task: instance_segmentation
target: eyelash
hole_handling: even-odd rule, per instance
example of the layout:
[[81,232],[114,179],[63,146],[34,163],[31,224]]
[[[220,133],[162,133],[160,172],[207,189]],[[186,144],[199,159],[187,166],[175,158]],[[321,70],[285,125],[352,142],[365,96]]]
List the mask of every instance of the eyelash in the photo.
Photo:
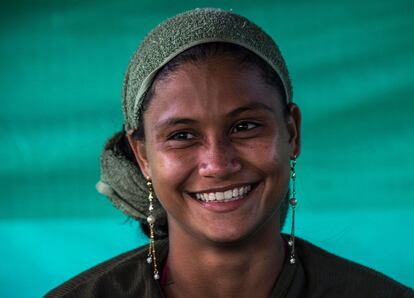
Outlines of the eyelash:
[[[236,124],[236,125],[232,127],[231,132],[234,133],[238,133],[242,131],[248,131],[256,128],[260,126],[258,123],[251,121],[242,121]],[[241,130],[237,131],[234,130],[241,128],[239,127],[244,126]],[[246,127],[247,124],[247,129]]]
[[[230,133],[240,133],[244,131],[249,131],[256,128],[260,126],[258,123],[251,121],[241,121],[235,125],[231,128]],[[194,133],[187,131],[179,131],[172,133],[168,138],[168,140],[177,141],[189,141],[195,139],[196,137]]]
[[[195,135],[192,133],[188,131],[179,131],[171,134],[168,138],[169,140],[178,141],[186,141],[191,140],[195,138]],[[188,138],[189,135],[193,135],[192,136],[191,138]],[[183,139],[183,135],[185,135],[188,137],[186,138],[185,136]]]

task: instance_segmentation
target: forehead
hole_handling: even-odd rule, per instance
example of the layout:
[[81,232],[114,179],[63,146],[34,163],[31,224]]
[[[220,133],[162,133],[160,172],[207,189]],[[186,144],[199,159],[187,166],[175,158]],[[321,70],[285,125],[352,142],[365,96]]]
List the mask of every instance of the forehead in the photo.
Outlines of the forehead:
[[166,77],[158,81],[154,85],[154,92],[146,113],[158,118],[162,114],[187,114],[204,112],[213,113],[218,116],[226,113],[240,106],[257,102],[265,104],[276,110],[281,109],[281,94],[276,88],[269,85],[264,79],[259,68],[252,65],[247,66],[228,56],[215,56],[196,62],[187,62],[181,65]]

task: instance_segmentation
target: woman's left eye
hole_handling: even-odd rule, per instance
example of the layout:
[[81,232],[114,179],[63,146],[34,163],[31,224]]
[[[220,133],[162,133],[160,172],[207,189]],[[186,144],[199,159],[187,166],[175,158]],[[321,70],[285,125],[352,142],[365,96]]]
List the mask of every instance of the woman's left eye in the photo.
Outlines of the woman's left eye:
[[235,133],[243,131],[247,131],[255,128],[259,126],[257,123],[244,121],[237,124],[232,128],[232,133]]

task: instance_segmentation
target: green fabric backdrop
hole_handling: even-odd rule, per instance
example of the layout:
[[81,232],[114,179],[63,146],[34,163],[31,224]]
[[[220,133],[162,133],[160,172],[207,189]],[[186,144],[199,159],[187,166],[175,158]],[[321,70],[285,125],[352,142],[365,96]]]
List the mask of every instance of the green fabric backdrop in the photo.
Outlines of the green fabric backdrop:
[[301,106],[303,114],[303,146],[297,169],[299,200],[297,226],[298,234],[331,251],[379,270],[408,285],[414,286],[414,256],[411,251],[414,241],[414,157],[413,153],[414,105],[414,2],[410,0],[380,1],[168,1],[44,1],[3,1],[0,5],[0,92],[1,99],[0,122],[0,257],[0,297],[36,297],[77,273],[101,261],[148,241],[139,233],[136,223],[124,223],[125,217],[93,190],[99,176],[98,156],[105,140],[123,124],[120,109],[121,83],[129,59],[145,33],[165,18],[187,9],[210,6],[231,9],[252,19],[275,38],[286,58],[294,84],[294,100]]

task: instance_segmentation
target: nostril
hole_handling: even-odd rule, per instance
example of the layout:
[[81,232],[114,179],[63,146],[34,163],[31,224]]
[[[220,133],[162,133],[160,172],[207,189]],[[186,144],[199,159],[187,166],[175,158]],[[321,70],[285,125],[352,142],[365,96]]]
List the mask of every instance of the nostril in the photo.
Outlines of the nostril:
[[232,170],[236,172],[240,170],[241,170],[241,164],[239,160],[234,159],[232,162],[232,166],[233,168]]

